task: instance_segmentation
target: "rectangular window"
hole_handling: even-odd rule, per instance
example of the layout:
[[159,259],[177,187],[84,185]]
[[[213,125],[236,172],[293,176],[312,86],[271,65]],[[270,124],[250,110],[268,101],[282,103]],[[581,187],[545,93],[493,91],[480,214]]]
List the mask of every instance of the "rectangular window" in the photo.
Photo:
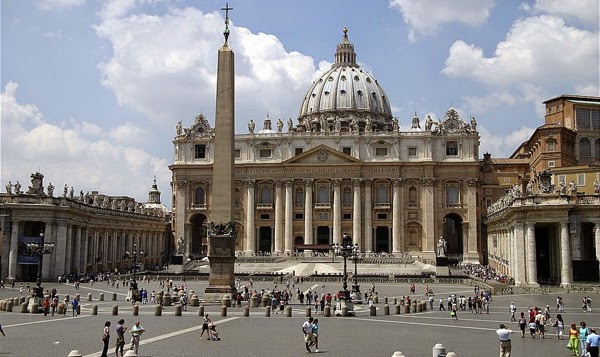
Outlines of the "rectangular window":
[[299,155],[303,153],[303,148],[301,147],[296,147],[294,153],[294,155]]
[[591,110],[591,120],[592,128],[593,130],[597,130],[600,129],[600,109],[598,110]]
[[343,220],[351,220],[352,218],[352,214],[350,213],[344,213],[343,216]]
[[566,175],[558,175],[558,178],[559,184],[562,183],[566,184]]
[[490,189],[486,189],[485,192],[487,195],[491,195],[492,194],[492,190]]
[[578,108],[577,110],[576,108],[576,124],[578,128],[585,129],[590,129],[591,110]]
[[548,167],[555,167],[555,161],[549,161],[548,163]]
[[458,154],[458,142],[456,141],[447,141],[446,144],[446,155],[449,156],[457,156]]
[[263,220],[269,220],[270,218],[270,214],[260,214],[260,219]]
[[303,218],[303,213],[297,213],[294,215],[295,219],[296,220],[302,220]]
[[388,149],[386,148],[375,148],[375,155],[378,156],[387,156],[388,154]]
[[270,158],[272,155],[272,149],[260,149],[259,152],[259,157],[262,158]]
[[237,158],[241,158],[241,150],[239,149],[235,149],[234,153],[234,157]]
[[408,156],[411,157],[417,157],[417,148],[415,147],[409,147],[408,150]]
[[577,176],[578,183],[576,184],[579,186],[585,186],[586,182],[585,178],[585,174],[581,173]]
[[486,177],[488,178],[485,178],[485,183],[491,183],[492,181],[490,177]]
[[342,150],[343,153],[347,155],[352,155],[352,148],[350,147],[343,147]]
[[206,145],[204,144],[198,144],[196,145],[195,146],[195,159],[202,159],[206,158]]
[[387,216],[388,217],[386,213],[378,213],[377,215],[377,219],[380,220],[387,220]]
[[510,177],[504,177],[503,180],[504,183],[510,183]]

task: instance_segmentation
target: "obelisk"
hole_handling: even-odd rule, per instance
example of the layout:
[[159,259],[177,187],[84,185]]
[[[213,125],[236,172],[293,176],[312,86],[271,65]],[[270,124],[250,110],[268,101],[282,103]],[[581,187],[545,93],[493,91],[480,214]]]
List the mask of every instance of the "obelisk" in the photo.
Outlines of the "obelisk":
[[234,277],[235,251],[235,243],[236,233],[234,219],[234,131],[234,54],[228,46],[229,28],[228,10],[233,10],[226,3],[225,12],[225,28],[224,33],[225,41],[223,45],[218,51],[215,130],[212,193],[212,207],[210,217],[210,226],[208,234],[209,248],[208,254],[210,265],[209,286],[205,289],[204,299],[210,301],[217,301],[235,292]]

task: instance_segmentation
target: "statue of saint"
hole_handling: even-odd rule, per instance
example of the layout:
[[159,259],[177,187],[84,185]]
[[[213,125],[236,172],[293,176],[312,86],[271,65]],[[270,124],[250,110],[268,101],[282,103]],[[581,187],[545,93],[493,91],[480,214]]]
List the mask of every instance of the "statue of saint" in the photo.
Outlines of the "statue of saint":
[[428,114],[425,124],[425,130],[427,131],[431,131],[432,126],[433,122],[432,118]]
[[18,195],[21,194],[21,185],[19,181],[17,180],[14,186],[15,190],[14,188],[14,193]]
[[176,135],[179,136],[182,134],[182,123],[180,120],[176,125]]
[[576,185],[574,181],[571,181],[569,184],[569,193],[573,195],[577,194],[577,189]]
[[47,187],[48,195],[48,196],[53,197],[53,193],[54,193],[55,186],[53,186],[51,182],[50,182]]
[[277,132],[280,133],[282,132],[283,127],[283,123],[281,119],[279,117],[277,124]]
[[75,198],[74,197],[74,188],[71,186],[69,193],[70,200],[71,199]]
[[530,180],[527,185],[526,187],[526,191],[527,195],[532,195],[533,193],[533,181]]
[[288,128],[288,132],[292,131],[293,127],[293,122],[292,118],[289,118],[287,122]]
[[65,184],[63,190],[63,197],[67,197],[68,191],[68,186],[69,185]]
[[250,119],[250,122],[248,124],[248,128],[250,133],[254,133],[255,128],[255,124],[253,120],[254,119]]
[[478,131],[476,129],[477,124],[476,120],[474,116],[472,116],[470,122],[471,126],[471,130],[474,132]]
[[184,240],[182,236],[180,236],[177,241],[176,244],[177,242],[176,250],[176,254],[184,254],[184,244],[185,244]]
[[446,256],[447,248],[447,243],[445,239],[441,236],[440,237],[437,244],[437,256],[444,257]]
[[395,132],[399,131],[399,124],[397,116],[396,118],[395,116],[392,120],[392,130]]
[[12,194],[12,184],[9,180],[9,183],[5,186],[6,188],[6,193],[11,194]]

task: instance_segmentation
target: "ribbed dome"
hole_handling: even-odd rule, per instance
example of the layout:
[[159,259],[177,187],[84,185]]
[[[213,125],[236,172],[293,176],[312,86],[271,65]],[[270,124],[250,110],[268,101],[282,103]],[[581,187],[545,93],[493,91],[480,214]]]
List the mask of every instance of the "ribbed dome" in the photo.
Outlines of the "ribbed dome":
[[354,50],[354,45],[349,42],[346,28],[344,28],[344,35],[342,41],[337,47],[335,57],[335,62],[330,69],[313,82],[303,100],[298,117],[299,123],[307,123],[320,120],[322,116],[326,117],[329,125],[333,125],[334,117],[339,117],[342,122],[342,131],[348,130],[348,125],[354,117],[359,124],[360,130],[370,130],[365,128],[366,118],[369,117],[374,131],[379,130],[385,130],[385,124],[391,125],[392,114],[387,96],[375,78],[362,70],[356,62],[356,54]]

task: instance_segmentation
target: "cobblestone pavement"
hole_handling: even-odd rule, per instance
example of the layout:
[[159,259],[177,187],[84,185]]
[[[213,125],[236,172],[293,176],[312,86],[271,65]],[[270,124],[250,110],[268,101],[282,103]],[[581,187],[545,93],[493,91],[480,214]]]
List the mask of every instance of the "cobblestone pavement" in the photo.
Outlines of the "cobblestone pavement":
[[[216,323],[222,341],[199,340],[200,320],[196,307],[191,307],[180,317],[174,315],[174,307],[164,307],[163,316],[154,317],[154,306],[141,304],[139,317],[132,316],[132,305],[125,301],[126,289],[113,289],[104,283],[84,284],[77,291],[69,284],[44,283],[44,289],[57,288],[59,295],[81,293],[82,307],[81,316],[73,318],[70,309],[65,317],[13,312],[0,312],[0,319],[7,337],[0,337],[0,355],[23,356],[45,355],[50,356],[67,356],[71,350],[77,349],[87,356],[99,356],[102,348],[101,333],[105,321],[111,321],[113,330],[118,319],[125,318],[127,326],[132,326],[138,318],[147,331],[142,337],[139,356],[195,356],[199,355],[222,356],[295,356],[306,355],[300,326],[306,318],[306,306],[293,301],[293,317],[289,318],[280,315],[264,316],[264,308],[251,309],[251,317],[242,317],[242,309],[229,308],[227,317],[220,317],[220,306],[216,304],[205,304],[205,309]],[[498,343],[495,331],[501,322],[518,331],[513,335],[513,356],[570,356],[566,339],[557,341],[554,329],[550,327],[546,339],[521,338],[515,323],[510,323],[508,307],[512,300],[517,306],[519,311],[526,311],[527,307],[550,305],[553,318],[556,295],[522,295],[494,296],[489,314],[475,314],[468,312],[459,312],[457,321],[450,320],[448,311],[437,311],[438,299],[453,294],[469,296],[473,291],[473,287],[460,285],[432,285],[436,300],[435,309],[420,314],[396,315],[394,307],[390,306],[390,316],[383,315],[383,297],[400,297],[409,293],[408,285],[381,284],[376,286],[379,296],[377,316],[369,316],[366,306],[357,306],[357,317],[335,318],[316,317],[320,319],[320,351],[328,356],[390,356],[396,351],[402,351],[406,357],[431,356],[433,345],[440,343],[460,357],[498,356]],[[581,308],[582,293],[562,293],[566,308],[563,316],[566,323],[586,321],[589,326],[600,327],[600,315],[596,312],[583,312]],[[11,298],[20,295],[18,289],[0,289],[0,299]],[[207,284],[201,281],[188,283],[188,288],[202,294]],[[418,283],[417,292],[412,298],[425,299],[424,286]],[[321,284],[303,283],[301,289],[314,288],[321,294]],[[326,283],[325,291],[333,292],[339,290],[341,284]],[[273,288],[273,283],[255,282],[255,289]],[[159,289],[158,283],[139,284],[150,291]],[[113,305],[119,306],[119,316],[111,316]],[[98,305],[98,316],[91,316],[92,305]],[[118,293],[118,301],[110,301],[113,291]],[[106,301],[97,301],[100,292],[104,292]],[[600,302],[598,295],[592,295],[593,305]],[[86,301],[88,292],[93,294],[93,302]],[[114,356],[114,332],[110,346]],[[363,289],[371,284],[362,284]]]

